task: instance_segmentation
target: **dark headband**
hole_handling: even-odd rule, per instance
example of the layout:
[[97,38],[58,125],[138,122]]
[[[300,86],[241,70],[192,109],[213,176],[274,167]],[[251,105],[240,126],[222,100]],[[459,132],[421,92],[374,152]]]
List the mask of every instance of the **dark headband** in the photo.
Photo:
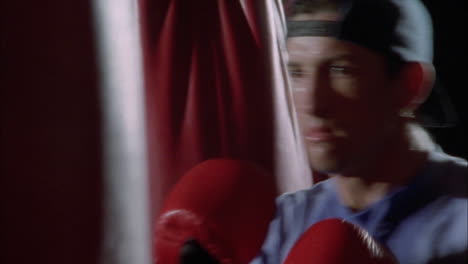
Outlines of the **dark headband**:
[[304,21],[289,20],[287,24],[287,28],[288,32],[287,37],[310,36],[329,36],[334,37],[338,36],[340,28],[340,23],[334,21],[314,20],[302,20]]

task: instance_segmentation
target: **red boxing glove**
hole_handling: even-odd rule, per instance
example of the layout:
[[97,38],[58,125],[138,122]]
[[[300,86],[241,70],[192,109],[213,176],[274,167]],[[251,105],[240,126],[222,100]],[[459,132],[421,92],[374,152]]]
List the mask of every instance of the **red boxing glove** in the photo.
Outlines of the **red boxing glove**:
[[179,264],[180,250],[186,241],[194,240],[213,257],[221,263],[234,263],[238,264],[247,263],[255,257],[262,244],[270,222],[274,215],[275,206],[274,202],[276,194],[272,177],[249,162],[225,159],[216,159],[203,162],[192,169],[177,183],[167,198],[156,224],[155,250],[157,263],[166,264]]
[[299,239],[291,250],[284,263],[287,264],[341,264],[345,263],[350,264],[354,263],[365,264],[397,264],[398,262],[390,251],[379,244],[363,229],[355,225],[340,219],[328,219],[319,222],[311,226]]

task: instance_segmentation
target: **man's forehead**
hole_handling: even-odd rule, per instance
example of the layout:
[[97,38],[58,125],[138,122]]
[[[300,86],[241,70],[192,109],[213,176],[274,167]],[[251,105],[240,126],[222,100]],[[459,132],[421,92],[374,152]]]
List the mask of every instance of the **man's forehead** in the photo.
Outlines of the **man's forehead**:
[[309,58],[321,58],[325,59],[338,58],[352,58],[356,56],[355,54],[358,53],[353,46],[348,43],[341,41],[331,37],[302,37],[295,37],[287,39],[287,46],[288,52],[290,59]]
[[288,56],[288,64],[291,66],[309,65],[314,67],[321,64],[340,63],[350,63],[354,65],[364,65],[384,62],[384,58],[379,54],[366,48],[347,41],[339,40],[332,37],[292,37],[287,40]]
[[314,20],[333,21],[337,21],[340,19],[340,15],[338,12],[334,11],[324,10],[325,11],[320,11],[312,13],[304,13],[298,14],[289,18],[290,21],[295,21]]
[[[347,46],[346,43],[334,37],[332,31],[337,29],[336,27],[341,15],[337,12],[333,10],[324,10],[311,13],[301,13],[289,18],[289,31],[291,28],[292,24],[296,23],[298,27],[296,31],[303,29],[316,30],[315,34],[299,34],[295,36],[291,36],[287,38],[287,47],[290,59],[290,61],[296,59],[304,59],[314,57],[324,59],[329,59],[350,57],[352,53]],[[328,35],[326,31],[330,31]]]

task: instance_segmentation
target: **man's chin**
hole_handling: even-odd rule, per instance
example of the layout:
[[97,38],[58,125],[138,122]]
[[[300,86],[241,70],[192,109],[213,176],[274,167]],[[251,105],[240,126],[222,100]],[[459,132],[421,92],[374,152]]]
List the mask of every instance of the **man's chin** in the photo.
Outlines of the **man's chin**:
[[311,167],[314,170],[319,172],[328,174],[333,173],[338,173],[342,170],[340,170],[340,166],[337,165],[337,163],[331,162],[326,162],[310,161]]
[[331,155],[315,155],[311,153],[309,153],[309,162],[312,169],[319,172],[324,173],[338,173],[342,170],[343,166],[342,167],[342,162],[340,162],[338,157]]

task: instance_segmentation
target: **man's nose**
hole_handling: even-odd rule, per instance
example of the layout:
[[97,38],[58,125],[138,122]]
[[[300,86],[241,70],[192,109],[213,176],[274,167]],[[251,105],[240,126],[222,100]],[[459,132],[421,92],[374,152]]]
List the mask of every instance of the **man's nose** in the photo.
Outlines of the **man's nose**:
[[303,80],[293,85],[294,94],[296,109],[300,114],[304,114],[311,115],[319,117],[324,117],[328,114],[330,106],[332,103],[332,93],[329,80],[325,74],[318,71],[314,73],[308,73],[307,75],[303,76]]

